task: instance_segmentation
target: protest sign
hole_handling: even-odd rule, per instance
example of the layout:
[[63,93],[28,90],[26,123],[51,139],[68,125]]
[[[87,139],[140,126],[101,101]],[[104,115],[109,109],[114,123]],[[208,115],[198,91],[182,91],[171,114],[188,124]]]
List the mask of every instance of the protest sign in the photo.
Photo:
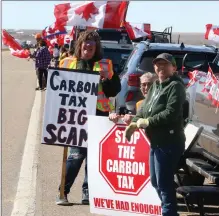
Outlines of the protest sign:
[[50,68],[48,72],[47,89],[46,94],[46,98],[43,123],[42,144],[69,146],[87,147],[87,115],[96,115],[96,107],[98,90],[98,86],[100,77],[98,72],[88,71],[84,71],[64,69],[58,69]]
[[89,142],[88,155],[88,175],[90,207],[91,213],[106,215],[132,216],[143,215],[162,215],[161,210],[161,202],[155,190],[152,186],[150,181],[149,164],[149,156],[150,144],[143,130],[136,130],[129,143],[124,136],[125,124],[123,123],[115,125],[114,123],[110,122],[108,118],[95,116],[88,116],[88,138]]

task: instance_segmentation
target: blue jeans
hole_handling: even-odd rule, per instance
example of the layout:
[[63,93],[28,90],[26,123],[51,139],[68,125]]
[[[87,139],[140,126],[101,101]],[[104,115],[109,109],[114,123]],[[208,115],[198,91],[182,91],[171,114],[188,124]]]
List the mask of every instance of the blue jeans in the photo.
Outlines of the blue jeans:
[[[88,191],[88,183],[87,164],[87,148],[75,147],[71,147],[69,156],[66,163],[66,171],[65,184],[65,188],[64,193],[67,195],[69,193],[72,186],[80,170],[82,164],[85,158],[85,174],[84,181],[82,187],[82,193],[84,193]],[[99,116],[107,116],[110,114],[107,112],[102,112],[98,110],[96,110],[96,115]]]
[[65,189],[65,194],[68,194],[78,174],[82,164],[85,158],[85,174],[84,181],[82,187],[82,192],[85,192],[83,191],[88,190],[88,185],[87,166],[87,148],[73,147],[70,150],[70,154],[67,160],[66,165],[66,170]]
[[177,216],[177,204],[175,187],[174,180],[174,175],[177,168],[177,166],[185,148],[185,144],[167,144],[169,145],[163,147],[151,148],[150,153],[150,173],[151,183],[152,185],[156,190],[161,201],[162,209],[162,215],[165,216]]

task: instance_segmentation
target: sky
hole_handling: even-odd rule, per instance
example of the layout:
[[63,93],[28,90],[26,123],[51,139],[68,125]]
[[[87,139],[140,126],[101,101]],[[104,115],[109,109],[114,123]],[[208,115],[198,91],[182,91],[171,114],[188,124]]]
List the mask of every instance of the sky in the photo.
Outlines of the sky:
[[[216,25],[219,25],[219,14],[218,10],[219,6],[219,1],[131,1],[128,10],[126,20],[133,23],[151,23],[151,30],[156,31],[163,31],[166,27],[173,26],[173,32],[205,32],[205,25],[209,23]],[[65,3],[70,1],[2,1],[2,28],[11,29],[42,29],[51,24],[55,21],[53,12],[55,4]]]

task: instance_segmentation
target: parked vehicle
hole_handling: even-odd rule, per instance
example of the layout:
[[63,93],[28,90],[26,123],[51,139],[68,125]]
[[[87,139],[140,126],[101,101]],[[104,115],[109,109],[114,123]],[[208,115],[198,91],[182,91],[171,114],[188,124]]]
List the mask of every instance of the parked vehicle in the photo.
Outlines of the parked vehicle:
[[133,45],[131,41],[128,36],[127,32],[125,30],[119,29],[120,30],[112,29],[98,29],[97,31],[101,38],[101,42],[103,50],[103,54],[104,58],[112,59],[114,72],[120,74],[123,68],[125,63],[133,49]]
[[[210,64],[214,73],[219,75],[219,56],[218,49],[212,46],[196,46],[184,44],[158,43],[151,43],[147,41],[142,41],[136,45],[125,65],[124,69],[120,75],[122,88],[120,92],[115,99],[116,112],[123,114],[131,112],[131,113],[135,113],[135,108],[136,102],[144,98],[143,97],[139,89],[140,85],[139,77],[145,72],[150,72],[154,73],[154,69],[151,61],[160,53],[168,52],[174,56],[176,60],[178,73],[183,79],[186,86],[189,82],[188,71],[196,69],[203,71],[207,73],[209,65]],[[203,126],[204,129],[198,144],[201,146],[201,152],[206,155],[201,157],[204,158],[204,165],[213,168],[209,170],[204,169],[198,162],[194,160],[196,165],[194,169],[194,164],[190,166],[190,170],[192,169],[192,175],[187,180],[187,184],[202,184],[204,180],[204,174],[215,181],[219,181],[219,112],[216,113],[216,108],[212,106],[210,101],[206,97],[202,91],[201,87],[197,85],[187,88],[187,100],[184,107],[185,116],[185,120],[190,121],[199,127]],[[200,170],[202,170],[202,174],[200,175]]]
[[[193,54],[190,58],[188,63],[191,67],[208,62],[212,62],[215,58],[217,53],[214,47],[198,46],[179,44],[161,43],[151,43],[147,41],[142,41],[135,47],[125,65],[124,69],[120,75],[121,78],[122,88],[121,92],[117,95],[116,100],[116,106],[118,110],[120,106],[121,107],[125,108],[129,111],[135,111],[135,103],[143,98],[139,89],[139,77],[145,72],[150,72],[154,73],[154,69],[152,64],[152,60],[159,54],[164,52],[168,52],[174,56],[176,60],[178,73],[182,75],[182,67],[183,59],[186,54]],[[186,72],[185,74],[184,72],[183,77],[185,84],[188,84],[189,79]],[[207,72],[208,68],[203,68]]]

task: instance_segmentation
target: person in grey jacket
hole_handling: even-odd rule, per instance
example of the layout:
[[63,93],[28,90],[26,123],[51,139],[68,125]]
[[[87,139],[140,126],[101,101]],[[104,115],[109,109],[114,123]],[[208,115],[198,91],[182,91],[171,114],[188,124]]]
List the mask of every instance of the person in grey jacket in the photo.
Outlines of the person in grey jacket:
[[183,81],[176,73],[176,62],[173,56],[167,53],[162,53],[155,58],[153,62],[155,71],[158,76],[158,80],[154,82],[148,93],[148,97],[144,100],[140,110],[133,119],[131,124],[126,129],[125,134],[127,139],[129,140],[136,129],[141,128],[145,129],[145,132],[150,141],[151,146],[150,153],[150,174],[152,186],[155,188],[161,201],[162,209],[162,216],[177,216],[177,208],[176,193],[174,183],[174,175],[179,161],[185,149],[185,143],[183,111],[183,107],[186,97],[185,89]]

